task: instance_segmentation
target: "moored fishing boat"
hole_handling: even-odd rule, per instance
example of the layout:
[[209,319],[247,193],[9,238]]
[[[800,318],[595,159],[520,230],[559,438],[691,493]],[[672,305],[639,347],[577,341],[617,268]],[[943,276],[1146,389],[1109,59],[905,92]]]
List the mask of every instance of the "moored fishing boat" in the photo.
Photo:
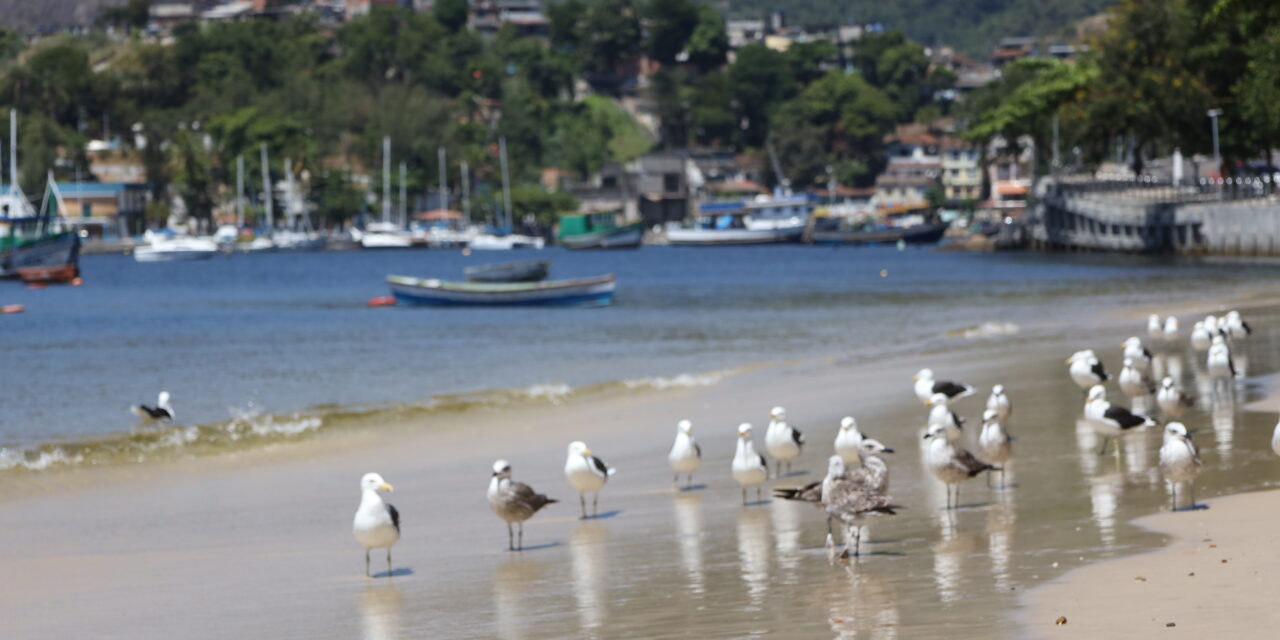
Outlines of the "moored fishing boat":
[[18,184],[16,109],[10,111],[10,183],[6,187],[0,183],[0,277],[20,276],[33,282],[54,282],[71,280],[79,274],[78,260],[81,244],[78,234],[63,228],[61,218],[66,207],[50,170],[42,203],[38,213],[32,206]]
[[644,223],[618,224],[618,213],[613,212],[579,215],[565,215],[560,218],[557,240],[560,245],[570,249],[618,249],[639,247],[643,238]]
[[535,282],[545,280],[548,276],[550,265],[550,261],[528,261],[479,265],[471,266],[464,268],[464,272],[469,282]]
[[398,302],[411,305],[469,306],[604,306],[611,304],[616,284],[615,274],[577,279],[523,283],[496,283],[448,282],[440,280],[391,275],[386,278],[392,292]]
[[805,229],[811,207],[805,196],[771,197],[762,196],[748,203],[732,202],[711,202],[700,205],[699,214],[690,225],[669,224],[666,231],[667,241],[674,246],[767,244],[798,242]]
[[927,210],[910,209],[890,213],[877,218],[865,214],[860,217],[824,215],[820,212],[812,218],[804,236],[805,241],[816,244],[890,244],[900,242],[907,244],[931,244],[940,242],[950,224],[938,220],[936,216]]
[[136,262],[166,262],[207,260],[215,256],[219,251],[218,243],[211,238],[184,236],[168,236],[163,233],[157,233],[149,230],[143,235],[149,244],[135,248],[133,254]]

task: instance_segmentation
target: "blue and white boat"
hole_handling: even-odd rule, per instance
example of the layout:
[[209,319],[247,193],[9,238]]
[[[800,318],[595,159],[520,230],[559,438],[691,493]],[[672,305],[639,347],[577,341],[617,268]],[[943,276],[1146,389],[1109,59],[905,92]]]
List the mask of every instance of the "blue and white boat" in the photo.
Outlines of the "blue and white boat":
[[708,202],[700,205],[698,216],[688,225],[669,224],[665,234],[670,245],[732,245],[798,242],[804,232],[812,206],[807,197],[802,196],[761,196],[750,202]]
[[386,277],[392,293],[399,303],[413,305],[461,306],[607,306],[611,304],[616,284],[616,275],[608,275],[577,279],[533,282],[490,283],[486,282],[450,282],[441,280],[392,275]]

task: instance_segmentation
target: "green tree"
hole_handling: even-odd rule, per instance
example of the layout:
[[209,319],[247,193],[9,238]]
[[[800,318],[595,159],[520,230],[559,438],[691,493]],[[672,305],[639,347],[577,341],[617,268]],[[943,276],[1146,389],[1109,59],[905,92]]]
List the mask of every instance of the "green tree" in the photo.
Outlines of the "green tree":
[[698,17],[696,26],[690,35],[686,47],[688,54],[688,62],[704,73],[721,68],[726,62],[730,46],[723,16],[716,9],[706,4],[697,4]]
[[437,20],[447,29],[451,32],[457,32],[466,26],[469,8],[469,0],[434,0],[433,12]]
[[[852,161],[876,171],[883,165],[883,137],[896,121],[897,110],[890,97],[858,76],[831,72],[809,86],[796,97],[779,107],[776,119],[777,125],[770,134],[785,172],[793,185],[799,187],[811,186],[824,174],[826,165]],[[865,184],[870,175],[858,176],[857,184]]]
[[621,64],[639,52],[641,44],[641,34],[639,18],[635,9],[628,0],[595,0],[586,9],[582,24],[583,43],[580,53],[584,71],[588,72],[588,79],[601,90],[616,91]]
[[642,12],[647,21],[647,34],[644,41],[645,50],[651,58],[665,65],[673,64],[680,53],[684,52],[691,36],[699,25],[700,16],[698,6],[689,0],[648,0],[642,7]]
[[744,143],[750,146],[763,145],[769,131],[771,113],[777,105],[793,97],[800,88],[794,77],[793,72],[785,56],[760,44],[750,44],[738,50],[736,62],[729,68],[728,77],[730,89],[740,123]]

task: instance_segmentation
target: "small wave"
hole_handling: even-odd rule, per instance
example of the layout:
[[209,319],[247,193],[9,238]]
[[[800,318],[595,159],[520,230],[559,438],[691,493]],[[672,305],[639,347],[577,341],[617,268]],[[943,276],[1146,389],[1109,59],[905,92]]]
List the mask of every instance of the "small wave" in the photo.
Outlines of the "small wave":
[[44,449],[22,450],[6,448],[0,448],[0,471],[5,471],[13,469],[22,469],[32,471],[40,471],[50,467],[59,465],[78,464],[84,460],[81,456],[70,454],[59,446],[50,446]]
[[687,388],[709,386],[716,384],[725,378],[727,374],[723,372],[709,372],[701,374],[693,374],[685,373],[669,377],[655,377],[626,380],[622,384],[628,389],[644,389],[663,390],[675,388]]
[[969,327],[956,330],[948,331],[947,335],[951,337],[958,337],[966,339],[978,339],[1014,335],[1020,331],[1020,327],[1016,324],[1008,322],[985,322],[975,327]]

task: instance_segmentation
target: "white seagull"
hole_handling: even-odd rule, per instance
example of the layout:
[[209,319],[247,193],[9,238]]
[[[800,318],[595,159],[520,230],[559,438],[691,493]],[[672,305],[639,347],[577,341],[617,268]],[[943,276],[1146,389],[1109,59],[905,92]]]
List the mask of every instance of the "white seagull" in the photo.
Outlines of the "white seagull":
[[987,411],[996,411],[999,420],[1003,422],[1008,420],[1012,412],[1011,402],[1005,392],[1003,385],[998,384],[993,387],[992,392],[987,401],[986,406]]
[[674,472],[673,485],[677,484],[681,473],[687,474],[687,480],[686,489],[692,486],[692,473],[699,468],[701,460],[701,450],[693,435],[693,428],[690,420],[680,420],[677,426],[677,431],[673,445],[668,456],[668,461]]
[[1280,421],[1278,421],[1276,426],[1274,429],[1271,444],[1272,448],[1276,455],[1280,456]]
[[775,461],[775,477],[782,477],[782,462],[786,464],[787,473],[790,474],[792,461],[800,454],[804,441],[803,435],[786,421],[785,409],[779,406],[773,408],[770,412],[770,423],[766,431],[765,442],[767,452]]
[[858,446],[865,436],[859,431],[855,418],[846,415],[841,421],[834,443],[835,453],[847,464],[855,464],[859,462]]
[[1110,379],[1103,365],[1092,350],[1082,350],[1073,354],[1066,362],[1069,366],[1069,373],[1074,382],[1083,390],[1087,390],[1095,385],[1103,383]]
[[[493,471],[487,494],[487,499],[490,507],[496,515],[507,523],[509,538],[509,551],[522,551],[523,523],[547,505],[559,502],[533,490],[529,485],[511,480],[512,468],[506,460],[498,460],[493,465]],[[512,523],[518,524],[518,534],[517,541],[513,541]]]
[[1231,338],[1237,340],[1243,339],[1251,335],[1252,331],[1251,327],[1244,321],[1238,311],[1232,310],[1226,316],[1224,323],[1226,331]]
[[1118,378],[1119,386],[1126,397],[1133,398],[1146,397],[1156,390],[1155,385],[1143,370],[1136,367],[1134,361],[1130,358],[1126,358]]
[[148,422],[159,421],[169,422],[174,419],[175,413],[170,402],[170,393],[166,391],[161,391],[158,395],[157,403],[155,407],[150,407],[146,405],[135,405],[130,408],[131,412],[141,419]]
[[[993,465],[1000,465],[1000,485],[1004,486],[1004,465],[1012,456],[1012,438],[1004,429],[1001,423],[1001,419],[995,410],[987,410],[983,416],[983,426],[979,439],[979,456],[985,461]],[[988,473],[988,483],[992,475]]]
[[1000,470],[990,464],[980,461],[967,450],[948,441],[945,426],[932,424],[924,435],[926,451],[925,461],[928,468],[947,487],[947,509],[952,509],[959,505],[959,495],[960,483],[985,471]]
[[1147,329],[1149,337],[1154,340],[1162,339],[1163,335],[1162,324],[1160,316],[1156,314],[1151,314],[1148,319]]
[[939,425],[945,427],[948,441],[955,441],[962,437],[964,419],[950,409],[947,403],[947,398],[943,393],[933,394],[929,402],[932,408],[930,412],[928,425]]
[[948,401],[973,395],[976,391],[973,386],[947,381],[935,381],[933,371],[927,368],[919,371],[913,376],[915,393],[922,403],[929,404],[930,400],[934,394],[940,393],[946,396]]
[[1221,335],[1214,335],[1207,357],[1207,368],[1209,377],[1215,380],[1222,380],[1236,377],[1237,373],[1231,355],[1230,349]]
[[1187,395],[1183,391],[1176,383],[1172,377],[1165,376],[1157,393],[1157,403],[1163,413],[1172,418],[1180,418],[1186,410],[1194,405],[1194,399]]
[[1119,436],[1129,429],[1156,425],[1150,417],[1134,413],[1123,407],[1113,405],[1106,400],[1106,389],[1099,384],[1090,389],[1084,410],[1084,417],[1099,435],[1103,436],[1103,442],[1098,455],[1103,455],[1111,439]]
[[365,548],[366,564],[366,576],[370,576],[370,548],[386,548],[388,577],[392,574],[391,546],[400,539],[400,523],[399,514],[395,507],[383,500],[379,492],[384,490],[390,493],[393,489],[378,473],[367,473],[361,478],[362,499],[354,517],[353,526],[353,536]]
[[736,451],[732,463],[732,473],[734,478],[742,488],[743,505],[747,505],[747,487],[756,486],[757,500],[760,499],[760,485],[768,479],[768,468],[764,459],[755,451],[751,438],[752,426],[748,423],[741,423],[738,428],[738,441]]
[[1178,422],[1171,422],[1165,426],[1162,446],[1159,452],[1159,464],[1162,474],[1170,483],[1172,491],[1171,511],[1177,510],[1178,485],[1186,484],[1190,492],[1190,508],[1195,506],[1193,483],[1203,467],[1197,448],[1183,424]]
[[1227,336],[1222,323],[1222,320],[1212,315],[1207,315],[1203,321],[1205,329],[1209,332],[1211,336],[1218,335]]
[[564,469],[565,476],[571,486],[579,492],[582,514],[581,518],[586,520],[587,516],[585,504],[585,493],[589,491],[594,492],[592,516],[598,515],[598,498],[600,489],[604,486],[608,478],[616,473],[615,469],[608,466],[601,460],[593,455],[584,442],[580,441],[574,441],[569,444],[567,457]]
[[1135,336],[1129,338],[1120,345],[1124,348],[1124,358],[1132,360],[1135,367],[1146,373],[1150,372],[1152,357],[1151,352],[1144,347],[1140,338]]
[[1190,337],[1191,344],[1194,350],[1203,352],[1209,349],[1212,341],[1212,337],[1209,331],[1205,326],[1204,322],[1199,321],[1194,324]]
[[1179,322],[1176,316],[1168,316],[1165,320],[1162,332],[1163,339],[1169,344],[1173,344],[1177,340],[1179,332]]

